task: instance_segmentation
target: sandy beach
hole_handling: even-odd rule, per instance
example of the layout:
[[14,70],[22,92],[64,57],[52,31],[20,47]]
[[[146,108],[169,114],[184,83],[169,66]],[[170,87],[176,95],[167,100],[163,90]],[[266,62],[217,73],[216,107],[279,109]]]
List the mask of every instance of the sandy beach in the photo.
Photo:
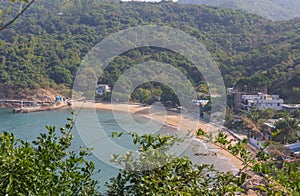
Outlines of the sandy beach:
[[[108,102],[106,103],[81,102],[80,102],[72,102],[72,108],[76,109],[83,108],[98,109],[115,111],[122,112],[126,112],[134,114],[142,115],[146,117],[154,119],[159,122],[177,128],[181,131],[186,131],[184,132],[191,131],[194,135],[196,130],[200,128],[207,133],[216,133],[219,129],[219,128],[211,124],[201,121],[196,117],[192,115],[170,111],[168,111],[162,106],[156,106],[146,107],[139,104],[112,104]],[[238,159],[226,151],[219,148],[218,156],[227,157],[231,163],[238,169],[242,168],[242,162]],[[228,134],[228,139],[234,139],[229,133]],[[219,147],[214,146],[215,149]]]

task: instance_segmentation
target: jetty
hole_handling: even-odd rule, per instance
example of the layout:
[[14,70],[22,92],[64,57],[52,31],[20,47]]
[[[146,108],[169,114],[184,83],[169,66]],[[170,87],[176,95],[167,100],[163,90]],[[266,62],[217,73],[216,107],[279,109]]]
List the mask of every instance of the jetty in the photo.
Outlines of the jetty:
[[6,99],[0,99],[0,104],[3,104],[18,105],[22,104],[27,105],[35,105],[33,104],[47,105],[51,104],[54,102],[46,101],[36,101],[26,100],[22,100]]
[[13,108],[13,112],[16,113],[27,113],[36,112],[47,111],[51,111],[63,108],[71,105],[70,102],[66,102],[68,103],[63,103],[58,105],[50,106],[45,106],[31,107],[27,107]]
[[62,96],[56,96],[56,98],[55,102],[48,101],[44,101],[36,100],[37,101],[29,100],[22,100],[4,99],[0,99],[0,109],[1,107],[8,108],[13,108],[13,112],[16,113],[27,113],[45,111],[50,111],[60,109],[71,105],[71,101]]

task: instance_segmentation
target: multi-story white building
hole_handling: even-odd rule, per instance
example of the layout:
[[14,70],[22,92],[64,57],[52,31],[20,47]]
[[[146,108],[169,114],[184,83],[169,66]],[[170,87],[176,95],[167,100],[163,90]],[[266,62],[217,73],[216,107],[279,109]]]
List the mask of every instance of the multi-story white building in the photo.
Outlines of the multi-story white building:
[[270,95],[262,93],[258,93],[257,95],[242,95],[242,102],[241,100],[242,109],[249,111],[252,109],[250,108],[256,107],[260,110],[271,108],[276,110],[280,110],[282,109],[283,99],[280,98],[279,95]]

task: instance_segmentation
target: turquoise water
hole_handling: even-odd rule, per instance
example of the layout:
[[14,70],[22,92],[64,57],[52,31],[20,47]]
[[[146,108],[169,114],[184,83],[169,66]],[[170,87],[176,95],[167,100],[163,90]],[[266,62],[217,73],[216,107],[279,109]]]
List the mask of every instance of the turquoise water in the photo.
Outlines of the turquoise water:
[[[118,169],[109,162],[109,157],[113,154],[123,154],[129,150],[134,150],[135,148],[132,144],[131,136],[125,134],[120,140],[111,138],[111,133],[115,131],[118,132],[134,131],[140,133],[154,133],[149,130],[155,131],[155,133],[172,134],[179,131],[171,127],[164,126],[158,122],[152,120],[141,116],[133,115],[129,118],[128,114],[119,112],[117,115],[109,111],[97,110],[96,113],[90,110],[81,110],[78,119],[75,121],[79,123],[73,130],[74,138],[72,144],[72,150],[78,150],[79,146],[86,146],[94,148],[94,155],[88,158],[95,162],[96,168],[102,171],[94,176],[100,183],[101,189],[104,189],[104,182],[108,181],[111,177],[116,176]],[[46,132],[45,125],[54,125],[58,128],[62,127],[67,121],[67,117],[72,117],[70,108],[57,111],[40,112],[23,114],[14,114],[11,109],[0,109],[0,131],[6,130],[14,133],[16,137],[31,141],[32,141],[42,132]],[[209,146],[201,141],[194,139],[191,144],[180,149],[173,149],[180,156],[187,155],[196,163],[205,163],[214,164],[215,167],[223,171],[234,171],[233,165],[227,161],[229,160],[216,156],[194,156],[195,151],[208,151]],[[101,125],[103,131],[99,131],[99,124]]]

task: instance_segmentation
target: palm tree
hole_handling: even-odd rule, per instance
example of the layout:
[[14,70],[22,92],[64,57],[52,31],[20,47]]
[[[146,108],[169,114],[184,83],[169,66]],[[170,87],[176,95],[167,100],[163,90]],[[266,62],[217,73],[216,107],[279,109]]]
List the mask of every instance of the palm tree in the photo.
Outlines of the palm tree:
[[275,123],[275,130],[279,130],[277,135],[274,136],[274,140],[283,142],[284,144],[286,143],[295,142],[297,139],[297,131],[300,131],[299,121],[297,119],[293,118],[287,118],[280,120]]

